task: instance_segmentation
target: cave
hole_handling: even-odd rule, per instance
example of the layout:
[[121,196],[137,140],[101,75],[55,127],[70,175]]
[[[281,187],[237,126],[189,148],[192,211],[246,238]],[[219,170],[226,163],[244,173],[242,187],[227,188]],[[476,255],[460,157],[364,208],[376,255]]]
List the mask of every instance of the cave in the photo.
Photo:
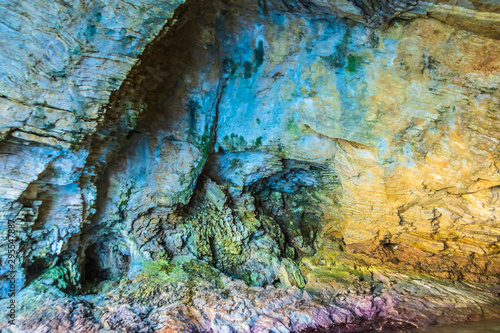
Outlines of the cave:
[[93,0],[72,5],[63,1],[45,2],[30,0],[17,5],[10,1],[0,2],[7,15],[1,20],[0,35],[5,52],[0,53],[0,112],[3,118],[0,134],[0,232],[7,237],[0,242],[0,309],[15,303],[16,316],[0,320],[0,332],[393,332],[495,330],[500,326],[500,8],[493,1],[355,0],[209,0],[151,1]]
[[86,247],[83,260],[82,280],[81,283],[83,293],[90,293],[103,281],[115,282],[127,275],[130,263],[130,258],[129,249],[121,244],[111,237],[107,237],[87,247]]

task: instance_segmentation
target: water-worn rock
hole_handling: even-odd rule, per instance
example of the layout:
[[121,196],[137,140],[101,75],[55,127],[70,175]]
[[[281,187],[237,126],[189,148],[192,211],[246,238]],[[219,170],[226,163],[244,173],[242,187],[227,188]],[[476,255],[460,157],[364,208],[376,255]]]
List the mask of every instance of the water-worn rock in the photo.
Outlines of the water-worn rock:
[[2,123],[0,130],[0,212],[2,240],[0,254],[1,309],[9,302],[8,225],[16,225],[18,253],[17,263],[18,315],[16,327],[2,321],[1,332],[84,332],[117,331],[140,332],[212,331],[217,332],[282,332],[333,327],[341,332],[376,328],[410,328],[454,321],[499,317],[500,250],[499,200],[500,94],[500,11],[491,1],[403,1],[395,0],[277,1],[147,2],[89,1],[72,8],[60,1],[41,5],[34,1],[0,3],[8,15],[0,19],[0,31],[5,51],[0,56],[0,96]]
[[123,283],[114,289],[113,293],[75,297],[68,296],[57,289],[52,280],[43,277],[21,292],[19,324],[15,329],[8,329],[3,321],[0,326],[3,332],[50,332],[54,331],[77,332],[103,332],[116,331],[139,332],[197,332],[201,331],[226,332],[296,332],[304,330],[329,328],[335,332],[356,332],[368,329],[410,329],[431,324],[498,316],[500,308],[490,307],[496,296],[488,289],[476,284],[473,289],[468,285],[447,280],[410,275],[375,269],[363,271],[339,267],[311,280],[303,291],[298,288],[250,287],[240,280],[233,280],[204,263],[191,260],[151,266],[135,280]]
[[[55,228],[54,243],[50,252],[57,257],[61,255],[61,247],[68,247],[67,238],[78,233],[86,219],[73,220],[75,214],[81,216],[83,207],[92,205],[92,198],[96,192],[81,190],[89,184],[78,184],[88,155],[88,138],[106,119],[106,105],[112,92],[119,87],[145,48],[160,32],[172,17],[181,1],[147,1],[133,2],[111,1],[89,1],[71,5],[63,1],[48,2],[26,1],[3,1],[0,8],[3,12],[0,27],[2,50],[0,57],[0,108],[2,114],[0,172],[0,214],[2,235],[7,231],[4,222],[17,219],[19,232],[24,234],[20,252],[24,252],[36,242],[30,234],[22,229],[21,223],[35,224],[41,234],[51,233],[50,228]],[[41,214],[37,222],[21,218],[20,212],[33,205],[31,201],[41,197],[44,203],[39,209],[52,212]],[[20,255],[20,267],[28,269],[37,258]],[[3,245],[0,255],[4,264],[7,257]],[[5,285],[1,284],[0,295],[5,296]],[[61,196],[66,196],[65,200],[57,202]],[[20,286],[25,282],[22,277],[19,281]]]

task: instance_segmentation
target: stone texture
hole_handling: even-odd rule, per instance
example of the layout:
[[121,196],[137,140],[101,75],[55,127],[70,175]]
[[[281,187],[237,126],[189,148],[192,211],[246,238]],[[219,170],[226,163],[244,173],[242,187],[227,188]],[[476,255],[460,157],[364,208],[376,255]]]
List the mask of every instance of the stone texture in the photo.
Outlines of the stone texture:
[[[322,223],[331,235],[340,234],[349,251],[362,252],[384,243],[414,245],[425,258],[427,253],[438,254],[449,263],[434,264],[440,276],[461,278],[463,273],[474,281],[498,283],[498,271],[496,193],[499,180],[496,165],[498,145],[496,111],[498,107],[498,42],[464,33],[432,20],[415,20],[409,23],[397,24],[383,32],[317,20],[304,24],[291,16],[282,19],[285,29],[263,24],[258,35],[244,28],[236,35],[240,41],[247,35],[249,44],[259,45],[259,39],[266,40],[266,62],[249,74],[245,62],[252,58],[251,50],[238,49],[236,42],[228,43],[226,54],[244,54],[227,61],[233,64],[243,64],[228,81],[221,99],[218,144],[223,151],[261,150],[283,159],[295,159],[328,165],[336,175],[341,185],[335,198],[341,207],[328,207],[332,216],[322,218]],[[402,255],[407,247],[401,247],[397,256]],[[465,264],[463,259],[475,253]],[[482,261],[492,263],[485,266]]]
[[[0,326],[2,332],[80,332],[117,331],[140,332],[212,331],[217,332],[281,332],[332,328],[339,331],[358,331],[371,328],[411,328],[456,321],[499,317],[498,286],[500,282],[499,169],[500,80],[499,7],[489,1],[295,1],[175,2],[153,1],[139,2],[87,1],[71,9],[66,3],[4,2],[0,7],[10,14],[1,19],[0,31],[6,52],[0,55],[2,122],[0,133],[0,208],[2,241],[7,233],[7,221],[15,221],[19,238],[19,314],[17,327]],[[7,253],[2,243],[0,273],[2,297],[6,296]]]
[[[18,228],[22,228],[21,223],[37,224],[40,234],[34,237],[21,231],[23,239],[21,252],[28,248],[44,235],[52,232],[54,242],[62,242],[66,248],[68,238],[80,230],[85,219],[73,219],[74,214],[82,216],[82,209],[88,202],[82,203],[82,196],[91,197],[96,193],[81,193],[78,183],[89,152],[88,137],[102,124],[111,92],[118,88],[148,43],[155,39],[181,2],[148,1],[133,2],[111,1],[85,1],[73,6],[63,1],[44,3],[33,1],[3,1],[0,7],[5,14],[1,18],[0,31],[3,52],[0,56],[0,109],[2,113],[0,172],[0,199],[1,233],[5,236],[7,220],[19,220]],[[40,196],[44,202],[39,209],[55,211],[40,215],[38,222],[18,212],[33,206],[31,201]],[[28,269],[34,258],[23,256],[19,265]],[[61,245],[51,245],[54,259],[61,254]],[[66,200],[53,206],[52,198],[62,196],[65,191]],[[0,255],[5,263],[6,257],[3,245]],[[2,285],[1,296],[6,294]]]
[[[496,298],[491,291],[475,284],[473,289],[464,284],[420,276],[410,275],[375,269],[355,269],[344,266],[314,279],[302,290],[298,288],[250,287],[240,280],[234,280],[222,274],[204,262],[192,261],[173,261],[169,264],[155,264],[146,268],[145,272],[134,280],[122,283],[110,293],[76,298],[66,295],[56,288],[54,280],[47,276],[43,276],[22,292],[20,325],[10,331],[2,321],[0,328],[7,332],[50,332],[54,331],[77,332],[108,332],[119,331],[142,332],[197,332],[201,331],[226,332],[295,332],[314,329],[321,331],[327,328],[334,332],[356,332],[369,329],[410,329],[431,324],[498,316],[499,308],[492,308],[491,303]],[[32,302],[37,299],[42,305]]]

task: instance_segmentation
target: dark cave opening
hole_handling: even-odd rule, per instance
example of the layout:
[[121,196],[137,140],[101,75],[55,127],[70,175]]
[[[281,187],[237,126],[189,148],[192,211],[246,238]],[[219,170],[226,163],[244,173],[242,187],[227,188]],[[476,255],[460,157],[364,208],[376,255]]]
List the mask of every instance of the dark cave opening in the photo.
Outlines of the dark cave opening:
[[82,285],[84,293],[92,293],[98,289],[100,284],[105,281],[118,281],[128,273],[131,260],[130,255],[127,248],[120,245],[119,239],[112,237],[106,237],[89,246],[85,251],[82,274]]
[[99,260],[96,254],[97,247],[95,243],[85,250],[85,256],[83,268],[83,278],[82,285],[88,284],[86,285],[94,286],[107,279],[107,275],[100,266]]
[[49,264],[43,259],[38,259],[26,266],[25,271],[26,276],[26,280],[25,285],[27,285],[40,276],[49,266]]
[[106,279],[99,273],[99,272],[97,268],[98,264],[93,258],[86,258],[84,266],[84,281],[95,284],[97,280],[98,281],[100,282],[104,280]]

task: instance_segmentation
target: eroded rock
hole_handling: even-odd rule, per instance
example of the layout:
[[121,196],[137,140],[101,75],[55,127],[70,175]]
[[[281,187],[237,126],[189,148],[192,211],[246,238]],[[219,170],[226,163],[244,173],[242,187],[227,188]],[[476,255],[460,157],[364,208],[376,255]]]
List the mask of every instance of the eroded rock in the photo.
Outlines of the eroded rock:
[[[71,332],[125,331],[130,332],[255,332],[330,329],[341,331],[412,328],[447,322],[499,317],[498,288],[500,273],[498,208],[499,170],[499,77],[498,8],[485,1],[460,2],[362,1],[326,2],[250,1],[169,3],[89,3],[72,10],[59,1],[31,14],[31,1],[18,8],[9,3],[3,6],[14,15],[2,25],[10,39],[19,44],[19,33],[31,35],[14,61],[10,51],[3,55],[12,64],[1,71],[5,120],[1,130],[0,215],[3,221],[15,221],[19,238],[19,315],[16,327],[0,326],[2,331]],[[2,246],[2,297],[6,292],[7,255]],[[37,48],[42,51],[32,58],[27,55]],[[30,68],[24,77],[17,74],[24,68]],[[13,90],[22,84],[23,92]]]

